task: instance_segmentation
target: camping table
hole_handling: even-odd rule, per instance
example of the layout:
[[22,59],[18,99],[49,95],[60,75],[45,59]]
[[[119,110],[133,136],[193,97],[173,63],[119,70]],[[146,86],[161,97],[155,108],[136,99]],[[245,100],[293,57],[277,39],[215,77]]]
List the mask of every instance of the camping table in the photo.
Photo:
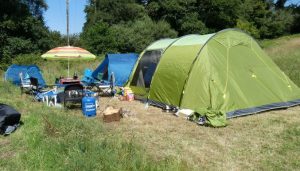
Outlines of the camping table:
[[80,80],[79,79],[67,78],[61,78],[59,81],[60,84],[80,84]]

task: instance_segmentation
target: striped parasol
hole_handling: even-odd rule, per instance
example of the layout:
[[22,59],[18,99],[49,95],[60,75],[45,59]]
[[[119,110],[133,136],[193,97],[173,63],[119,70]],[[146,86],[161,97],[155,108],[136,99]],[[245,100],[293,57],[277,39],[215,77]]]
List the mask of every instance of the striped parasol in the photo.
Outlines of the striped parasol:
[[88,51],[79,47],[67,46],[63,46],[65,47],[57,47],[53,49],[50,50],[41,56],[41,57],[45,59],[58,60],[68,60],[68,77],[69,75],[69,61],[72,60],[92,60],[96,58],[97,57]]
[[52,59],[63,60],[63,59],[70,60],[87,59],[94,59],[97,57],[88,51],[79,47],[67,46],[63,46],[65,47],[57,47],[53,49],[49,50],[49,51],[42,55],[42,58],[48,59]]

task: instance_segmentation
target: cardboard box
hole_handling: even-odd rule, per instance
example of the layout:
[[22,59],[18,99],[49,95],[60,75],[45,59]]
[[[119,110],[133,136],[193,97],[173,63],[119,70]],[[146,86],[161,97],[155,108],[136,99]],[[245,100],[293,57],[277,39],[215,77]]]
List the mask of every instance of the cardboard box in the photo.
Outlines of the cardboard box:
[[103,121],[109,123],[109,122],[120,121],[120,120],[122,116],[120,111],[122,110],[118,109],[115,109],[112,107],[108,107],[108,109],[107,107],[103,113]]

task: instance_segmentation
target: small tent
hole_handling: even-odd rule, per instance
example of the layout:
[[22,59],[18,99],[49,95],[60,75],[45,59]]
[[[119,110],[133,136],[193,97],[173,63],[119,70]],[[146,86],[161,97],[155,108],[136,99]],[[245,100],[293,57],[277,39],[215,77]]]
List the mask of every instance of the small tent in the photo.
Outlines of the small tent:
[[300,104],[300,90],[279,68],[265,53],[259,46],[255,40],[247,34],[237,29],[227,29],[214,34],[202,35],[189,35],[174,39],[168,39],[160,40],[147,47],[141,55],[130,80],[129,85],[136,94],[146,98],[151,102],[157,105],[165,105],[187,109],[192,109],[201,116],[205,116],[210,124],[214,126],[221,126],[225,125],[226,117],[229,118],[256,113],[273,109],[284,108]]
[[115,79],[115,84],[118,86],[124,86],[127,82],[135,64],[138,58],[138,54],[133,53],[129,53],[127,54],[106,54],[105,58],[101,64],[93,71],[92,76],[97,79],[100,80],[104,80],[109,81],[110,77],[111,79],[111,75],[113,72]]
[[24,74],[22,75],[25,76],[26,74],[30,77],[34,77],[38,79],[38,82],[41,87],[45,86],[46,84],[41,73],[41,71],[38,66],[34,65],[16,65],[14,64],[10,66],[5,73],[5,80],[8,81],[9,81],[16,85],[20,85],[21,83],[20,77],[20,73]]

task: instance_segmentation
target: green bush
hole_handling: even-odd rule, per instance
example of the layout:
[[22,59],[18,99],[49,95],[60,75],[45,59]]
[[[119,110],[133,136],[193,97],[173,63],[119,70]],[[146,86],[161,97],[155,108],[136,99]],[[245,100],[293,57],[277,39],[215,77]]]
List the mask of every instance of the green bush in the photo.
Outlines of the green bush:
[[14,64],[23,65],[41,65],[43,63],[44,59],[42,59],[40,54],[21,54],[17,56],[12,60],[13,65]]
[[238,18],[236,27],[246,32],[251,35],[255,38],[259,38],[260,36],[259,30],[255,27],[253,23],[248,22],[247,20],[239,19]]

